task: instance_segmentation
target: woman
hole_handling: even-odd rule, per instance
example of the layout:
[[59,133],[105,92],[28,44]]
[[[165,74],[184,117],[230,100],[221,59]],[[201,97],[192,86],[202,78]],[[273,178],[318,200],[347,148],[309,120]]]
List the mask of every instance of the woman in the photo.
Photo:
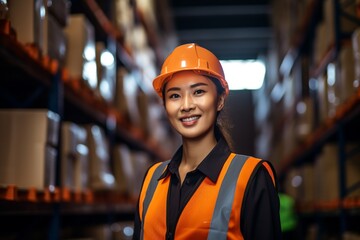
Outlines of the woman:
[[274,171],[269,163],[253,157],[232,153],[228,144],[217,123],[217,119],[223,107],[229,91],[220,62],[210,51],[195,44],[186,44],[178,47],[170,54],[163,64],[161,74],[153,80],[154,89],[163,100],[168,119],[176,131],[181,135],[183,144],[169,161],[157,163],[148,170],[144,180],[135,217],[134,239],[187,239],[191,240],[212,239],[280,239],[281,234],[279,216],[279,202],[275,184]]

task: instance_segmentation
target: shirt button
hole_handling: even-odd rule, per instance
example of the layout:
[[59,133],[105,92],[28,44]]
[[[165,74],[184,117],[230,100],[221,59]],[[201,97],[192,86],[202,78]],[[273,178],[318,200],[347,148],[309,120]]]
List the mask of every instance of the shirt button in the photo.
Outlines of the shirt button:
[[173,235],[171,232],[168,232],[166,235],[166,240],[172,240],[173,238],[172,234]]
[[186,181],[185,181],[187,185],[190,185],[191,182],[190,179],[186,179]]

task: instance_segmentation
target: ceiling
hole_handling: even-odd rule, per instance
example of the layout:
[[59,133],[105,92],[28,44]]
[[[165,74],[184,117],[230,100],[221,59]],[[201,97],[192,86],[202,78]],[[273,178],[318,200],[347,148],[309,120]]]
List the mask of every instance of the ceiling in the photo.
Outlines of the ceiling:
[[175,26],[175,30],[180,44],[184,43],[195,42],[204,47],[210,49],[220,60],[239,59],[255,59],[267,53],[272,34],[271,30],[270,7],[270,0],[210,0],[206,1],[200,0],[169,0],[169,2],[173,16]]

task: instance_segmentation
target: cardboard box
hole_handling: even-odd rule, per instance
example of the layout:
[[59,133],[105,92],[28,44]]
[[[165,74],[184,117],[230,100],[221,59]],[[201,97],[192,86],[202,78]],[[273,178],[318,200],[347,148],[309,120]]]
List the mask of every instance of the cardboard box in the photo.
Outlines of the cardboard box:
[[5,148],[0,147],[1,164],[2,166],[0,170],[0,185],[14,185],[21,189],[25,189],[34,188],[38,190],[43,190],[47,188],[53,190],[55,186],[55,169],[57,153],[56,149],[50,146],[38,143],[21,148],[21,150],[13,148],[9,148],[8,154],[4,154]]
[[121,144],[114,147],[114,152],[113,150],[114,158],[114,175],[117,186],[117,188],[120,191],[130,195],[134,194],[133,193],[134,185],[136,178],[134,163],[133,157],[131,151],[127,145]]
[[148,156],[149,155],[144,152],[136,151],[132,151],[133,161],[135,172],[135,178],[133,190],[132,192],[134,196],[138,196],[140,193],[141,187],[145,174],[149,167],[150,167],[151,163],[148,157]]
[[300,192],[299,188],[302,183],[302,179],[301,174],[299,168],[292,168],[287,171],[285,180],[284,180],[283,184],[282,188],[283,187],[282,191],[283,191],[293,198],[297,201],[300,199]]
[[79,191],[84,190],[88,188],[89,162],[89,150],[87,146],[87,134],[86,130],[82,127],[74,123],[70,122],[64,122],[62,125],[62,148],[61,157],[62,155],[61,164],[61,177],[62,186],[67,188],[71,190]]
[[127,122],[130,118],[130,113],[128,105],[128,100],[125,94],[125,80],[128,74],[129,74],[127,70],[123,67],[119,67],[117,70],[116,80],[116,84],[114,100],[114,106],[118,112],[119,112],[123,115]]
[[112,172],[111,167],[109,150],[108,141],[106,137],[105,133],[103,129],[96,125],[86,125],[87,135],[87,143],[89,150],[89,184],[92,189],[111,189],[116,186],[115,179]]
[[327,78],[324,73],[318,77],[317,82],[318,82],[317,97],[319,103],[318,106],[318,110],[319,122],[322,123],[328,118],[329,107],[328,96],[328,87]]
[[98,90],[101,97],[106,101],[110,103],[113,103],[115,95],[116,86],[116,59],[113,53],[106,48],[104,43],[100,42],[96,42],[96,59],[98,79]]
[[61,67],[64,66],[65,62],[65,58],[67,53],[66,38],[65,34],[63,30],[63,29],[52,15],[48,14],[45,18],[45,21],[47,25],[46,32],[44,55],[48,55],[50,58],[55,59],[58,61]]
[[[124,71],[122,77],[122,87],[123,93],[118,92],[117,94],[121,94],[120,95],[121,98],[117,101],[117,105],[122,108],[127,110],[127,114],[129,119],[133,125],[137,126],[141,126],[141,114],[139,108],[138,98],[139,86],[137,82],[137,77],[135,72],[128,72]],[[126,99],[125,100],[126,106],[119,106],[119,101],[122,98]],[[121,82],[116,83],[121,85]]]
[[[338,144],[326,144],[323,148],[321,155],[318,156],[315,163],[315,187],[316,199],[322,201],[337,200],[340,198],[339,159]],[[359,155],[355,155],[352,157],[346,159],[345,166],[346,186],[347,188],[351,186],[360,181],[360,159]],[[346,197],[360,196],[360,190],[356,190],[356,191],[349,193]],[[346,152],[347,152],[354,148],[357,145],[349,144],[346,147]]]
[[150,125],[151,123],[149,117],[149,110],[148,112],[149,106],[149,102],[150,100],[146,93],[143,91],[138,91],[137,100],[137,107],[139,111],[139,114],[140,126],[144,133],[145,133],[146,137],[149,136],[151,129],[152,126]]
[[322,153],[316,160],[315,165],[315,169],[317,177],[315,184],[316,190],[316,198],[318,201],[322,201],[337,200],[339,197],[339,177],[338,170],[339,172],[338,161],[338,155],[337,146],[333,145],[326,145],[323,149]]
[[353,53],[354,53],[352,45],[344,45],[340,50],[339,57],[340,77],[339,81],[340,99],[340,103],[344,103],[350,97],[355,94],[357,89],[356,86],[355,79],[356,81],[355,68],[355,62]]
[[353,33],[352,37],[352,41],[353,55],[355,63],[354,66],[355,70],[355,77],[353,85],[355,86],[353,87],[358,89],[360,86],[360,28],[357,28]]
[[339,66],[334,63],[329,63],[327,66],[327,99],[328,103],[327,108],[328,106],[328,111],[327,116],[332,118],[335,114],[338,107],[340,103],[339,76],[340,71],[339,70]]
[[87,83],[89,87],[95,90],[98,84],[96,62],[96,54],[95,41],[94,28],[87,19],[85,15],[81,14],[75,14],[70,16],[68,25],[64,30],[68,42],[67,46],[68,46],[65,63],[66,67],[69,71],[70,76],[77,79],[83,79]]
[[296,133],[297,139],[301,141],[306,139],[312,132],[314,128],[315,120],[314,100],[310,97],[304,97],[302,100],[297,103],[296,108],[297,113],[296,124]]
[[55,17],[56,21],[63,27],[67,26],[70,9],[70,7],[71,1],[65,0],[44,0],[46,3],[48,10],[49,14],[50,14]]
[[17,38],[18,41],[24,44],[35,44],[42,52],[45,48],[44,43],[45,34],[45,30],[44,19],[46,15],[46,8],[43,0],[29,0],[25,1],[21,0],[12,0],[8,1],[9,11],[9,17],[11,24],[11,26],[15,29]]
[[0,110],[0,130],[1,134],[0,155],[0,183],[5,185],[14,184],[20,188],[29,188],[33,187],[40,190],[47,188],[53,188],[55,184],[55,172],[57,153],[56,147],[58,143],[58,128],[60,119],[58,115],[45,109],[30,110],[22,110],[15,109],[11,110]]
[[299,196],[298,201],[306,204],[308,203],[312,204],[314,202],[315,198],[315,193],[314,180],[315,182],[314,165],[312,164],[304,164],[304,165],[300,167],[299,171],[302,179],[302,183],[299,188]]

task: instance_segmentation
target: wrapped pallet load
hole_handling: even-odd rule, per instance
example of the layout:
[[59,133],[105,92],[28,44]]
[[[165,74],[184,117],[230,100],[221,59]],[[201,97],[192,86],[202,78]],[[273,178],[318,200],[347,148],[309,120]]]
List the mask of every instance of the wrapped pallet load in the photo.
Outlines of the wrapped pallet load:
[[113,104],[114,99],[115,95],[116,86],[116,60],[115,55],[108,46],[107,48],[103,42],[96,42],[96,59],[97,73],[98,83],[97,90],[102,99],[111,104]]
[[117,189],[121,192],[131,197],[135,197],[137,196],[134,190],[135,188],[136,175],[135,173],[136,169],[135,169],[133,157],[130,148],[124,144],[120,144],[114,147],[114,172],[115,180],[117,185]]
[[61,178],[62,186],[70,190],[75,191],[83,191],[88,188],[89,162],[89,150],[86,143],[87,139],[87,133],[85,129],[81,126],[77,124],[70,122],[64,122],[62,125],[62,133],[61,170]]
[[44,43],[44,39],[46,35],[45,30],[46,26],[45,21],[46,12],[46,8],[43,0],[30,0],[26,1],[18,0],[8,1],[10,22],[16,33],[17,40],[23,44],[33,44],[41,51],[45,50]]
[[91,124],[86,126],[87,134],[87,143],[89,150],[89,182],[90,188],[97,190],[112,189],[115,187],[115,181],[114,176],[112,172],[110,162],[109,145],[105,133],[103,129],[96,125]]
[[355,64],[354,63],[355,69],[355,76],[353,84],[354,88],[359,89],[360,85],[360,29],[358,28],[353,32],[352,39],[352,44],[354,60]]
[[84,14],[72,14],[69,19],[69,23],[65,29],[65,32],[67,40],[67,45],[68,49],[66,57],[65,65],[68,70],[71,77],[77,79],[83,79],[90,88],[96,90],[98,82],[97,76],[96,57],[95,37],[94,28]]

